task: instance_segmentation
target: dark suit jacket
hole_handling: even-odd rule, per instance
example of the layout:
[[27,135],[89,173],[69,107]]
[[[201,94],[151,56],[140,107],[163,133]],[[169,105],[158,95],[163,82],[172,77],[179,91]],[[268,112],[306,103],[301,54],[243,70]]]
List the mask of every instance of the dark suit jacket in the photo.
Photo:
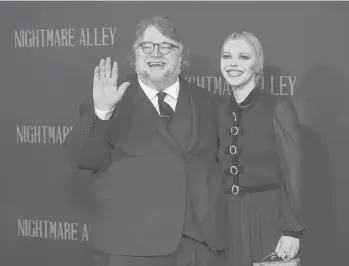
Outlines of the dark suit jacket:
[[216,159],[218,144],[218,138],[213,96],[205,90],[189,83],[180,77],[180,91],[175,114],[170,129],[166,128],[152,104],[138,84],[137,76],[128,79],[131,84],[121,100],[116,106],[113,118],[108,121],[99,120],[94,113],[92,98],[82,103],[80,108],[81,120],[69,134],[64,145],[71,162],[78,168],[94,171],[94,180],[95,196],[99,205],[98,211],[95,215],[91,226],[90,241],[100,250],[121,255],[148,256],[169,254],[176,249],[183,233],[201,242],[206,242],[211,249],[219,250],[225,248],[226,229],[222,171]]

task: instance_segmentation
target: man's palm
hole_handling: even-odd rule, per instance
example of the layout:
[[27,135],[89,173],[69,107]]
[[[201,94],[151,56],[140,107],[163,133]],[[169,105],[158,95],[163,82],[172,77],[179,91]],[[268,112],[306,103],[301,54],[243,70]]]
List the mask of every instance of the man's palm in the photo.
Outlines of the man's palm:
[[94,75],[93,92],[93,96],[95,108],[102,111],[108,111],[112,109],[121,99],[123,95],[130,83],[126,82],[122,84],[117,88],[118,73],[118,69],[117,62],[113,62],[113,67],[111,67],[111,60],[109,57],[105,60],[101,58],[100,63],[95,69]]

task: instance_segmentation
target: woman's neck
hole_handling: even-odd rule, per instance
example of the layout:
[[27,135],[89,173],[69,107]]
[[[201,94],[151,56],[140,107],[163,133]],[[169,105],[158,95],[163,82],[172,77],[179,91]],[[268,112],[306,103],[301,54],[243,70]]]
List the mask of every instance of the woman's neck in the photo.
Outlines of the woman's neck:
[[245,100],[251,92],[256,86],[256,83],[254,78],[252,78],[249,82],[238,87],[233,87],[233,94],[236,101],[239,104]]

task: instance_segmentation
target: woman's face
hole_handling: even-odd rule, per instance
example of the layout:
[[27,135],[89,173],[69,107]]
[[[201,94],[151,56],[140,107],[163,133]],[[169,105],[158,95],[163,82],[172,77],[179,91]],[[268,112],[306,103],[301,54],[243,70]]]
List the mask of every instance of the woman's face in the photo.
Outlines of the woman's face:
[[226,42],[223,48],[221,56],[221,72],[223,76],[228,84],[235,87],[239,87],[244,85],[252,81],[254,82],[255,78],[256,70],[258,66],[258,60],[256,52],[252,46],[246,41],[242,39],[236,40],[230,40]]

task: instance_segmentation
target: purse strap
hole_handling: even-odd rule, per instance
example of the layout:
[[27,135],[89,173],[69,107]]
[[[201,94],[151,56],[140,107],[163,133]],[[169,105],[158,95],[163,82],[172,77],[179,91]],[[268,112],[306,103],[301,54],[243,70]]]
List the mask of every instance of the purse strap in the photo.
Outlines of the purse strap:
[[266,259],[270,258],[273,259],[271,258],[276,257],[276,252],[272,252],[271,254],[266,256],[267,257],[262,258],[261,261],[265,260]]

